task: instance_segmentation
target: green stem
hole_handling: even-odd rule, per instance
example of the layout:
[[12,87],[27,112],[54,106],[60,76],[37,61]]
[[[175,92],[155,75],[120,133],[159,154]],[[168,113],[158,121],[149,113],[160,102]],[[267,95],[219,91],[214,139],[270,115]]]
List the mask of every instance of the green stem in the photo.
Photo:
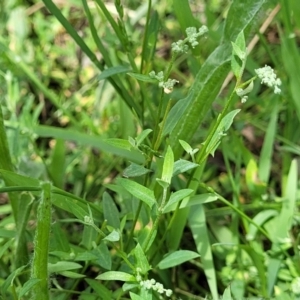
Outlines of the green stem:
[[31,277],[41,280],[33,286],[33,295],[32,299],[41,299],[45,300],[49,299],[48,272],[48,258],[49,244],[51,221],[51,183],[46,182],[41,184],[42,194],[41,201],[38,208],[37,217],[37,226],[34,241],[34,252],[32,266],[32,273]]
[[163,212],[164,207],[166,202],[168,188],[164,188],[163,191],[163,195],[161,204],[158,210],[157,216],[151,229],[150,233],[149,233],[143,246],[143,251],[146,253],[148,249],[150,241],[153,239],[153,235],[156,234],[159,222]]

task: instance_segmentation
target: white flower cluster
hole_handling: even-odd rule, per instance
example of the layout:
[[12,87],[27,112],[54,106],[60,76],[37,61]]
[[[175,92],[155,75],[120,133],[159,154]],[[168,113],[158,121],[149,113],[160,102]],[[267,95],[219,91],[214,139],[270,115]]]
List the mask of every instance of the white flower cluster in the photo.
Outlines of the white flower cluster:
[[292,282],[291,287],[292,292],[297,295],[300,295],[300,277],[295,278]]
[[163,88],[165,93],[171,93],[175,84],[179,82],[178,80],[173,79],[169,79],[166,81],[164,81],[164,75],[162,71],[156,74],[155,71],[151,71],[149,74],[150,78],[154,78],[158,80],[159,84],[159,87]]
[[164,294],[164,292],[166,296],[169,297],[172,295],[172,290],[168,289],[164,289],[163,283],[162,285],[161,283],[154,281],[156,280],[152,279],[150,280],[140,281],[140,285],[146,289],[151,289],[158,292],[160,294]]
[[187,53],[187,52],[189,48],[186,44],[188,42],[193,47],[191,48],[195,48],[199,43],[197,40],[198,37],[206,33],[208,30],[207,26],[203,25],[202,27],[197,30],[195,27],[190,27],[186,29],[187,38],[183,40],[180,40],[176,42],[172,43],[171,48],[172,46],[172,51],[175,53]]
[[281,84],[281,80],[278,78],[277,77],[273,69],[269,66],[265,65],[265,67],[257,69],[255,69],[255,71],[257,75],[261,80],[261,83],[266,85],[269,87],[274,88],[274,92],[275,94],[279,94],[281,93],[281,89],[279,87]]

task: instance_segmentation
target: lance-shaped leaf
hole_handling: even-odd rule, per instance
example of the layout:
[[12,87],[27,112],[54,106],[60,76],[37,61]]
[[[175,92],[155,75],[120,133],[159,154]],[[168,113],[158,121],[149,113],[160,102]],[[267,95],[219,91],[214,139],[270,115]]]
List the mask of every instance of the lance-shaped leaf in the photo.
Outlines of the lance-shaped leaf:
[[118,177],[117,183],[121,185],[124,188],[132,195],[145,203],[151,208],[152,208],[153,204],[156,203],[154,192],[138,183],[127,179],[119,178]]

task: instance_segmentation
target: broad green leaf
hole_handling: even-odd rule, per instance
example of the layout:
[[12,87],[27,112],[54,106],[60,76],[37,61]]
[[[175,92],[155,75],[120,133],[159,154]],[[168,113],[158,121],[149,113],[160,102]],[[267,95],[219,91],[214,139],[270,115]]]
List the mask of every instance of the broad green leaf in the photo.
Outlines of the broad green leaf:
[[175,126],[172,125],[173,129],[170,133],[170,144],[174,152],[175,158],[178,158],[182,152],[182,148],[178,141],[179,140],[185,140],[188,144],[198,128],[204,117],[210,108],[212,103],[215,99],[228,72],[230,68],[230,56],[231,52],[228,44],[225,44],[218,47],[208,58],[201,68],[197,75],[193,84],[190,89],[189,95],[186,99],[178,101],[170,111],[168,115],[166,127],[168,127],[170,122],[176,122]]
[[135,277],[132,275],[124,272],[118,271],[108,271],[110,272],[106,272],[97,276],[95,279],[104,280],[111,280],[116,281],[114,280],[121,281],[136,281]]
[[150,172],[152,172],[152,170],[150,170],[141,165],[135,164],[136,163],[131,163],[130,166],[129,166],[124,170],[123,175],[125,177],[138,177],[146,174]]
[[97,262],[100,266],[104,268],[104,269],[111,270],[112,262],[111,258],[111,254],[105,242],[101,242],[99,246],[91,252],[97,256]]
[[109,241],[111,242],[115,242],[120,240],[120,236],[119,232],[118,232],[115,230],[114,229],[111,233],[106,236],[103,240]]
[[233,299],[231,295],[231,290],[229,285],[225,290],[222,297],[222,300],[233,300]]
[[55,222],[51,227],[51,231],[53,240],[53,244],[55,251],[70,252],[70,243],[69,245],[67,234],[63,229],[60,223],[59,222]]
[[104,217],[107,221],[107,224],[111,226],[116,229],[119,229],[120,227],[120,217],[118,209],[114,201],[110,195],[106,192],[105,193],[104,191],[102,200],[103,206],[103,211]]
[[98,234],[96,230],[91,226],[88,224],[84,224],[83,231],[81,237],[82,239],[80,244],[84,246],[86,250],[87,249],[90,250],[92,249],[96,239],[97,239]]
[[245,31],[244,32],[246,39],[251,29],[253,29],[253,25],[256,21],[257,16],[262,8],[262,7],[266,0],[244,0],[242,1],[238,0],[234,0],[228,12],[225,24],[223,35],[223,41],[228,42],[235,41],[238,35],[241,31]]
[[136,248],[134,249],[134,253],[136,260],[136,266],[140,268],[141,270],[141,274],[147,274],[147,273],[151,268],[148,262],[148,260],[140,244],[137,244]]
[[163,213],[166,213],[175,209],[177,205],[177,203],[186,197],[187,197],[192,194],[194,190],[190,189],[183,189],[173,193],[172,193],[169,200],[164,208]]
[[197,164],[183,159],[179,159],[174,163],[173,176],[186,172],[192,169],[194,169],[200,165]]
[[51,263],[48,264],[48,269],[49,273],[56,273],[71,270],[82,268],[82,265],[79,264],[74,262],[64,261],[60,261],[53,264]]
[[138,183],[127,179],[119,178],[118,177],[117,182],[117,183],[121,185],[124,188],[132,195],[146,204],[151,208],[156,202],[155,195],[154,197],[154,192]]
[[118,66],[110,67],[104,70],[97,76],[97,80],[101,80],[106,79],[114,75],[128,72],[131,69],[127,66],[123,66],[122,65]]
[[242,31],[238,36],[235,42],[232,42],[233,52],[232,50],[231,67],[233,72],[238,81],[240,80],[244,71],[244,68],[247,54],[246,52],[246,48],[244,34]]
[[130,296],[131,299],[134,300],[145,300],[142,298],[138,295],[131,292],[129,292]]
[[158,263],[158,268],[163,269],[165,269],[173,267],[181,264],[192,259],[200,257],[201,256],[197,253],[192,251],[186,250],[179,250],[177,251],[172,253],[168,255],[164,258]]

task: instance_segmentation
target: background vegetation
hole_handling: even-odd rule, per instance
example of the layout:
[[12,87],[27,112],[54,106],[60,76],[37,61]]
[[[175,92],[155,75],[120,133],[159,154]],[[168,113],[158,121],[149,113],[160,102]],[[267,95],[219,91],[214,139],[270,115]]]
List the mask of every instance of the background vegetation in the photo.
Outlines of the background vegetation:
[[[296,0],[234,0],[100,1],[3,0],[0,4],[0,239],[0,299],[7,299],[205,299],[244,299],[300,299],[299,212],[299,183],[298,172],[300,125],[300,58],[299,54],[300,30],[300,2]],[[230,72],[232,45],[240,32],[244,33],[249,53],[243,74],[243,82],[255,76],[255,69],[268,65],[272,66],[282,82],[280,96],[257,81],[245,104],[233,92],[236,88],[236,80]],[[176,58],[171,50],[173,42],[186,38],[185,28],[206,25],[210,31],[198,38],[199,45]],[[164,71],[166,81],[169,77],[179,81],[174,88],[164,91],[148,73]],[[240,109],[232,123],[221,131],[216,127],[222,119],[217,115]],[[219,146],[212,157],[210,143],[216,132],[224,136],[214,146]],[[163,288],[150,282],[163,283]]]

